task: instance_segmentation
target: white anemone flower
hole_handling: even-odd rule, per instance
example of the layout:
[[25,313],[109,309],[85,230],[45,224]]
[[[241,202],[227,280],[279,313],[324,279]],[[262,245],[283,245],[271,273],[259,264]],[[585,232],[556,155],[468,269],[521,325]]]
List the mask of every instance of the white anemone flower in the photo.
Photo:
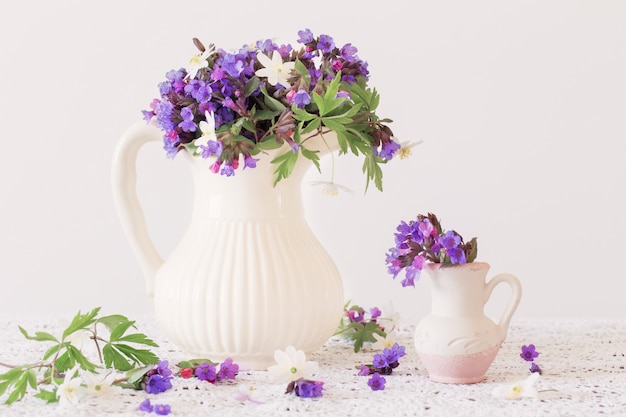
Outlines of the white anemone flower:
[[386,332],[386,336],[384,337],[378,334],[374,333],[373,336],[377,341],[372,344],[372,348],[376,350],[391,349],[396,342],[396,333],[394,329],[390,331]]
[[84,392],[84,388],[82,385],[82,379],[78,373],[78,367],[73,368],[73,369],[66,371],[63,382],[57,387],[56,393],[60,405],[63,406],[74,405],[78,403],[83,396]]
[[422,143],[422,141],[412,142],[405,141],[400,143],[400,148],[397,152],[398,155],[400,159],[405,159],[411,156],[412,154],[412,148],[421,143]]
[[194,141],[194,145],[197,147],[195,153],[202,153],[201,145],[207,146],[209,141],[217,141],[217,137],[215,131],[215,121],[213,112],[206,111],[205,114],[206,121],[199,121],[199,128],[202,134],[199,138]]
[[313,373],[316,372],[319,366],[317,362],[313,361],[307,361],[305,353],[301,350],[297,350],[291,345],[284,351],[276,350],[274,355],[277,365],[269,366],[268,371],[274,383],[290,382],[302,378],[310,378]]
[[258,397],[258,392],[254,386],[243,384],[239,384],[238,392],[235,396],[235,400],[240,401],[238,402],[244,403],[248,401],[252,403],[261,404],[264,402]]
[[99,397],[104,396],[113,391],[113,388],[118,388],[111,386],[115,380],[115,374],[108,372],[110,373],[104,374],[85,373],[83,377],[86,387],[86,393],[90,396]]
[[525,397],[538,398],[538,392],[535,385],[540,376],[539,373],[532,373],[524,380],[518,381],[512,384],[498,386],[492,391],[493,396],[498,397],[512,399],[519,399]]
[[207,60],[210,55],[214,52],[214,47],[213,47],[203,52],[193,55],[189,62],[188,66],[186,68],[187,76],[191,79],[195,77],[200,69],[207,68],[209,64]]
[[353,193],[353,191],[347,187],[336,183],[332,181],[311,181],[310,184],[314,186],[322,186],[322,194],[333,197],[336,197],[339,193],[340,189],[345,192],[349,193]]
[[271,59],[266,55],[260,52],[257,55],[257,60],[265,67],[254,72],[259,77],[266,77],[269,84],[274,86],[280,84],[285,87],[289,87],[288,78],[290,73],[295,67],[295,62],[283,62],[281,55],[278,51],[274,51]]

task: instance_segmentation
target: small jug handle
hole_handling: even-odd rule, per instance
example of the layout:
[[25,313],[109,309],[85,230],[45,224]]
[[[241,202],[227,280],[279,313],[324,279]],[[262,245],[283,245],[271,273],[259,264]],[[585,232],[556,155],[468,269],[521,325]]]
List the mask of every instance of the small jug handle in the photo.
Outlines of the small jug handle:
[[511,288],[511,294],[508,305],[503,313],[497,326],[502,340],[505,339],[512,316],[517,308],[521,298],[522,290],[521,284],[518,278],[511,274],[505,273],[500,273],[491,278],[485,285],[484,294],[484,299],[483,304],[486,304],[496,286],[501,283],[507,283]]
[[143,145],[149,142],[162,140],[162,133],[153,122],[148,124],[144,121],[138,121],[123,132],[114,152],[112,168],[112,179],[113,197],[118,216],[122,224],[122,228],[139,263],[146,280],[146,288],[148,295],[153,296],[154,292],[154,284],[156,273],[163,263],[163,260],[157,251],[148,233],[145,217],[137,196],[136,187],[136,163],[138,152]]

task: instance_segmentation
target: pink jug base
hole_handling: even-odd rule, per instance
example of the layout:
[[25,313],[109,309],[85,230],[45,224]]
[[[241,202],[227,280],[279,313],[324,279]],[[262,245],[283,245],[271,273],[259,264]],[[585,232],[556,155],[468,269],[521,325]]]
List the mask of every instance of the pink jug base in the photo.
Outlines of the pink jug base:
[[429,354],[431,353],[418,352],[421,362],[428,372],[430,380],[435,382],[451,384],[469,384],[478,383],[483,381],[487,370],[493,361],[499,349],[499,345],[481,352],[471,354],[451,355]]

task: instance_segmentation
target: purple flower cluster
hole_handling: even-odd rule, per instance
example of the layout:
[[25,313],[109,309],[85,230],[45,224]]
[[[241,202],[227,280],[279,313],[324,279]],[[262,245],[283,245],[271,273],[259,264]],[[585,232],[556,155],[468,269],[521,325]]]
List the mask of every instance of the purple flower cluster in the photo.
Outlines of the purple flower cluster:
[[238,373],[239,369],[239,365],[233,362],[232,358],[227,358],[219,365],[219,369],[212,363],[206,362],[202,362],[195,368],[194,373],[196,377],[200,380],[206,381],[214,384],[220,380],[225,379],[234,379]]
[[408,222],[402,221],[397,227],[395,235],[395,244],[386,255],[386,262],[388,266],[388,272],[395,278],[401,271],[405,269],[405,277],[402,281],[402,287],[415,286],[415,281],[419,279],[422,270],[427,261],[445,265],[464,264],[475,260],[477,252],[477,241],[475,237],[470,242],[464,242],[462,236],[453,230],[443,231],[438,219],[434,214],[430,213],[426,216],[419,214],[416,219]]
[[400,358],[406,355],[405,351],[405,347],[395,343],[391,349],[387,348],[383,349],[382,353],[375,354],[373,360],[372,364],[365,365],[361,365],[358,374],[360,376],[370,376],[368,384],[372,390],[383,390],[385,387],[386,379],[380,375],[391,375],[394,369],[398,367]]
[[[164,148],[171,159],[185,147],[193,154],[216,158],[210,170],[231,177],[242,161],[245,167],[255,168],[254,156],[263,148],[275,147],[271,142],[286,143],[297,149],[294,131],[303,129],[293,117],[293,108],[302,109],[310,105],[310,112],[317,108],[311,101],[313,93],[323,95],[335,77],[341,73],[339,96],[350,99],[345,87],[361,80],[367,81],[369,74],[367,63],[357,57],[357,48],[350,43],[337,47],[333,38],[327,35],[314,36],[308,28],[298,32],[301,49],[295,49],[290,45],[279,45],[270,40],[259,41],[252,47],[248,45],[231,52],[211,47],[207,49],[198,41],[193,41],[200,50],[197,66],[168,71],[165,81],[159,84],[160,98],[154,99],[149,110],[143,110],[144,118],[149,121],[155,118],[159,127],[164,131]],[[392,138],[391,130],[371,115],[368,110],[364,110],[365,119],[359,118],[358,125],[371,125],[371,131],[365,132],[371,139],[372,154],[384,159],[391,159],[399,146]],[[296,63],[296,67],[290,72],[287,85],[269,83],[267,78],[255,74],[263,67],[258,58],[260,53],[271,57],[276,51],[285,63]],[[204,143],[196,142],[204,135],[200,124],[210,120],[214,126],[216,136]],[[270,143],[263,147],[262,142]]]
[[161,393],[172,388],[172,372],[168,366],[168,361],[164,361],[160,360],[157,365],[157,368],[151,370],[144,375],[144,388],[146,392],[154,394]]
[[541,368],[533,361],[539,356],[540,353],[536,351],[535,344],[530,344],[528,345],[522,345],[521,350],[520,357],[526,361],[531,362],[530,371],[532,373],[537,373],[541,374],[542,372]]
[[305,398],[312,398],[321,397],[323,389],[324,382],[305,379],[302,378],[295,381],[290,382],[286,390],[285,394],[293,393],[297,396]]

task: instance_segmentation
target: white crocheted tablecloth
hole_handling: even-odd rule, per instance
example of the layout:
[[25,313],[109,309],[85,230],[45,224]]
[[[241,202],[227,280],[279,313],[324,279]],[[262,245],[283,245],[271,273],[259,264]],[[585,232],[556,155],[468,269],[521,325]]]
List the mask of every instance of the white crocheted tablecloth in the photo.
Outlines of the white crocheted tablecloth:
[[[156,416],[137,410],[138,404],[146,398],[157,404],[165,403],[171,406],[171,416],[395,416],[561,416],[626,416],[626,319],[515,320],[511,325],[507,339],[482,383],[470,385],[450,385],[431,382],[414,351],[411,325],[399,333],[399,342],[406,346],[407,353],[392,375],[388,376],[385,391],[372,391],[367,384],[367,377],[357,376],[356,365],[370,363],[374,352],[366,348],[356,355],[348,342],[334,338],[308,359],[318,361],[320,366],[315,379],[324,381],[323,398],[309,399],[284,394],[285,386],[272,384],[266,371],[243,371],[234,381],[214,385],[201,381],[176,378],[171,390],[156,395],[127,389],[102,397],[92,398],[69,408],[45,403],[31,395],[12,405],[0,405],[0,417],[32,416]],[[26,321],[8,320],[0,321],[0,363],[22,364],[40,359],[46,347],[44,343],[25,340],[16,328],[19,323],[30,332],[41,330],[53,332],[59,329],[52,318]],[[535,361],[545,370],[537,385],[540,397],[515,400],[493,397],[493,388],[528,376],[528,364],[519,357],[520,346],[534,343],[541,355]],[[190,358],[165,339],[152,318],[137,319],[138,329],[161,344],[156,353],[171,363]],[[264,404],[241,403],[235,399],[239,384],[253,385]]]

